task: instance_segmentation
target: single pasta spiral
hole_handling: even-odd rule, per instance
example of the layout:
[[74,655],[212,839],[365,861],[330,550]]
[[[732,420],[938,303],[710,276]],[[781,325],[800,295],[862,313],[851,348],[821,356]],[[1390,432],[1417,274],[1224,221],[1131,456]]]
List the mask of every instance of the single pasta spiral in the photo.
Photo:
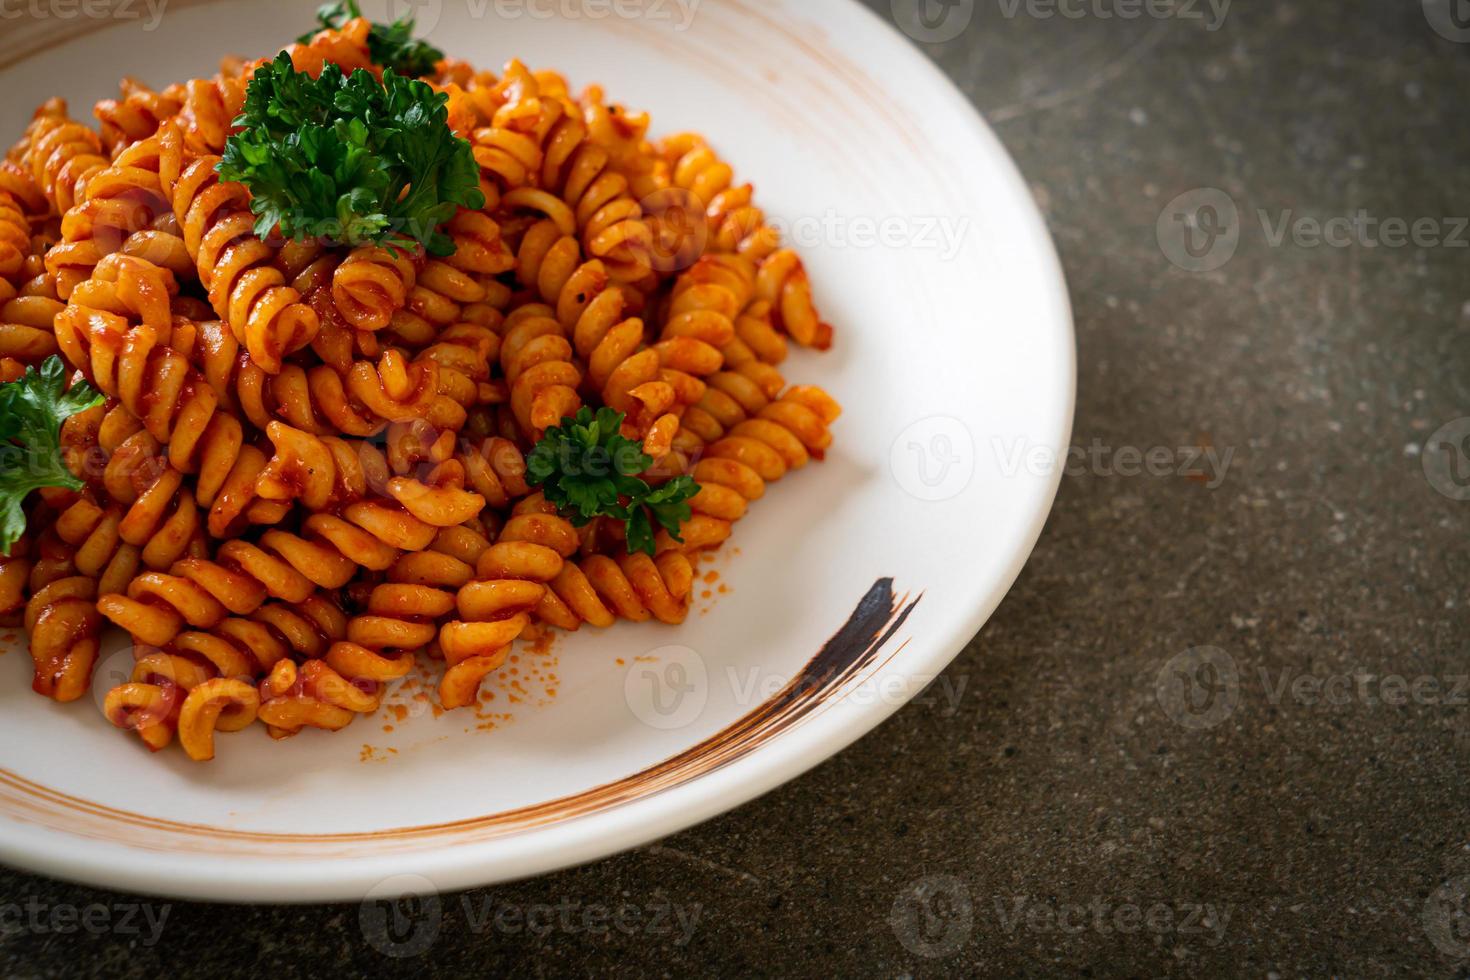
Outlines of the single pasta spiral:
[[23,614],[30,595],[29,580],[33,566],[31,555],[33,543],[28,535],[22,535],[12,546],[9,554],[0,554],[0,625],[15,626],[22,621],[16,617]]
[[[136,574],[143,550],[118,541],[122,513],[114,507],[108,515],[112,522],[94,541],[87,540],[86,525],[95,513],[99,524],[103,513],[87,493],[48,489],[41,494],[45,502],[33,509],[52,511],[55,515],[35,544],[23,537],[0,567],[0,601],[7,615],[25,602],[24,624],[29,634],[34,670],[33,691],[61,702],[76,700],[87,690],[98,653],[102,619],[94,603],[101,588],[124,586]],[[95,426],[101,407],[70,417],[62,426],[62,446],[66,463],[73,472],[84,472],[85,451],[96,442]],[[31,520],[43,525],[42,513],[33,512]]]
[[359,69],[374,69],[368,41],[372,26],[367,19],[359,17],[348,21],[338,29],[328,29],[317,32],[303,43],[292,44],[286,49],[291,58],[295,69],[315,77],[319,76],[326,64],[336,64],[346,76]]
[[524,455],[514,442],[501,436],[489,436],[476,443],[469,439],[461,440],[454,457],[465,473],[466,486],[485,498],[487,507],[500,511],[506,509],[515,501],[530,494],[531,490],[526,481],[526,461]]
[[[22,366],[37,366],[47,357],[58,352],[53,326],[54,317],[63,308],[55,292],[55,277],[46,273],[36,244],[28,235],[26,228],[28,221],[22,209],[35,203],[0,189],[0,256],[5,255],[7,247],[15,248],[20,257],[13,265],[13,272],[0,277],[0,362]],[[14,165],[0,162],[0,188],[6,185],[7,169]]]
[[10,158],[0,159],[0,191],[10,196],[25,216],[34,226],[47,217],[51,204],[31,173],[21,162],[24,157],[23,151]]
[[98,654],[102,622],[95,605],[97,582],[85,576],[77,575],[58,579],[35,591],[26,604],[25,627],[30,635],[30,649],[34,667],[33,691],[60,702],[75,701],[87,691]]
[[18,281],[25,267],[25,261],[31,253],[31,233],[30,224],[19,201],[7,192],[0,191],[0,279],[12,282]]
[[193,257],[212,306],[260,368],[270,374],[280,373],[283,358],[310,343],[321,325],[317,314],[285,280],[284,274],[274,263],[275,251],[253,233],[255,218],[247,209],[248,191],[241,184],[221,183],[214,170],[220,159],[212,155],[197,158],[184,165],[178,128],[167,124],[160,133],[160,179],[171,198],[188,252]]
[[189,151],[196,154],[215,155],[222,154],[234,120],[243,108],[249,76],[245,65],[227,59],[220,72],[210,79],[192,79],[184,84],[183,105],[177,117],[179,131]]
[[356,329],[374,331],[387,327],[396,311],[404,307],[417,279],[416,260],[409,253],[375,246],[363,246],[353,250],[337,267],[332,277],[332,296],[342,317]]
[[583,117],[587,125],[590,139],[609,153],[612,164],[628,179],[632,192],[637,199],[644,200],[671,187],[671,168],[646,138],[652,120],[647,112],[631,112],[623,106],[607,104],[603,87],[593,84],[585,90],[580,100]]
[[528,304],[517,309],[506,319],[504,337],[500,352],[501,364],[510,387],[510,404],[523,433],[533,441],[539,439],[545,429],[559,425],[564,417],[575,415],[581,404],[577,389],[582,379],[582,373],[572,361],[573,351],[562,327],[549,307],[538,304]]
[[103,147],[114,157],[131,145],[154,135],[163,123],[176,117],[183,108],[185,90],[183,85],[171,85],[161,92],[156,91],[137,79],[129,77],[122,80],[118,98],[99,101],[94,108],[94,115],[99,121]]
[[88,179],[108,165],[98,133],[69,117],[65,100],[51,99],[39,109],[23,140],[18,162],[28,169],[35,184],[41,190],[54,214],[65,214],[83,197]]
[[159,176],[161,140],[151,135],[121,151],[110,166],[89,177],[86,200],[65,214],[61,224],[62,240],[47,252],[46,269],[56,275],[59,298],[68,299],[75,286],[91,277],[100,260],[115,253],[141,258],[170,271],[176,280],[187,281],[196,277],[195,266],[177,230],[176,219],[161,187]]
[[699,337],[719,347],[726,364],[739,365],[757,359],[774,366],[787,358],[787,342],[771,322],[769,304],[755,299],[756,267],[743,256],[725,253],[704,256],[676,280],[671,294],[663,336],[683,334]]

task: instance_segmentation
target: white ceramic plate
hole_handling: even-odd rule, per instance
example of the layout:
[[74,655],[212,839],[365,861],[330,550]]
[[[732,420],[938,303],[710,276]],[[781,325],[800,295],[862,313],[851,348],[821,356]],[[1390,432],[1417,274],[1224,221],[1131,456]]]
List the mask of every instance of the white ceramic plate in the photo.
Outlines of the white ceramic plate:
[[[614,101],[652,110],[657,134],[701,130],[756,188],[766,209],[793,231],[838,342],[828,355],[794,355],[787,377],[826,386],[846,405],[830,458],[788,477],[755,507],[715,566],[726,589],[678,628],[628,625],[559,639],[549,657],[522,653],[518,677],[501,676],[491,708],[438,718],[402,691],[409,718],[364,718],[339,735],[312,732],[274,744],[261,727],[220,737],[217,762],[191,765],[176,748],[153,756],[105,721],[91,700],[59,707],[29,693],[29,656],[14,642],[0,667],[0,859],[36,871],[134,891],[233,901],[310,901],[459,888],[542,873],[646,843],[743,803],[814,766],[876,726],[945,667],[997,607],[1034,545],[1058,486],[1055,460],[1069,439],[1074,387],[1074,345],[1066,289],[1049,239],[1019,173],[969,104],[900,33],[851,0],[718,0],[625,4],[432,2],[418,5],[420,20],[446,51],[496,69],[511,57],[564,71],[576,87],[601,81]],[[143,4],[137,21],[8,22],[0,48],[0,134],[18,134],[36,103],[58,93],[81,115],[128,73],[156,84],[210,73],[223,53],[266,54],[309,26],[307,3],[173,1],[152,31]],[[129,665],[116,643],[99,666],[96,699]],[[593,15],[611,9],[645,11],[641,18]]]

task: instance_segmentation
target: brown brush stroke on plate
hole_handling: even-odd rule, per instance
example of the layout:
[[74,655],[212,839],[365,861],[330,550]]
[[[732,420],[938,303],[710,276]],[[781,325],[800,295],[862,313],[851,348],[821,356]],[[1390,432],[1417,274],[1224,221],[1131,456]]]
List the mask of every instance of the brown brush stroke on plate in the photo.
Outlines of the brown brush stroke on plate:
[[[922,597],[896,596],[891,578],[879,578],[858,603],[851,616],[811,660],[781,691],[717,734],[656,765],[628,777],[569,796],[528,807],[450,823],[363,833],[329,834],[285,834],[239,831],[148,817],[59,793],[0,768],[0,814],[86,837],[119,842],[146,849],[207,851],[218,856],[231,842],[244,854],[256,853],[243,845],[269,843],[272,857],[296,856],[315,860],[352,854],[350,848],[338,854],[322,846],[389,841],[402,846],[416,840],[439,847],[447,836],[458,840],[495,838],[611,809],[673,788],[733,764],[804,721],[885,665],[897,651],[880,656]],[[158,835],[151,840],[119,835],[122,827]],[[282,850],[281,845],[303,845],[300,850]]]

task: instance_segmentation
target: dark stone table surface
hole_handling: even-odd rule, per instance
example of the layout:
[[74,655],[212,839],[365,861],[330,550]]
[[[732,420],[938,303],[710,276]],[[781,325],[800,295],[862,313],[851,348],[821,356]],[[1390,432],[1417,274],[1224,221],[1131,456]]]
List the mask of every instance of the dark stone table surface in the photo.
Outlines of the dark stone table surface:
[[[1464,779],[1470,766],[1470,556],[1470,338],[1470,126],[1465,130],[1470,31],[1455,31],[1447,0],[1294,0],[1148,5],[1106,0],[975,0],[969,22],[930,20],[952,38],[922,45],[992,122],[1028,177],[1059,245],[1077,315],[1079,392],[1074,455],[1049,524],[1015,589],[945,676],[958,697],[911,705],[848,751],[759,801],[652,847],[539,880],[440,898],[439,933],[426,955],[393,959],[376,951],[360,907],[262,908],[151,903],[162,932],[59,933],[19,915],[0,920],[0,972],[7,976],[211,977],[357,975],[714,975],[1457,976],[1470,960],[1470,835]],[[5,871],[0,879],[6,902],[45,906],[131,903],[133,898]],[[641,918],[597,928],[626,905]],[[1137,461],[1158,446],[1152,473]],[[865,0],[887,18],[890,0]]]

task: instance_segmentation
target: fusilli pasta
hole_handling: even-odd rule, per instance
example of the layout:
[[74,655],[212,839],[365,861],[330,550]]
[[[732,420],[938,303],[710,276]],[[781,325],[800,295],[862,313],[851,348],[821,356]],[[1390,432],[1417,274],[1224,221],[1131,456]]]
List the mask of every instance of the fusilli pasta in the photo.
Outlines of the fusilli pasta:
[[[397,69],[368,20],[334,18],[273,61],[226,59],[217,74],[156,89],[132,78],[94,108],[98,130],[73,120],[61,99],[45,103],[0,166],[0,381],[11,382],[56,354],[104,400],[65,419],[58,437],[70,481],[26,501],[27,531],[0,560],[0,616],[30,631],[35,691],[62,702],[87,692],[105,628],[120,627],[135,643],[131,676],[105,693],[104,715],[155,752],[177,742],[191,760],[213,759],[217,734],[261,726],[276,739],[310,728],[336,731],[375,711],[421,656],[443,663],[437,698],[446,710],[471,706],[522,635],[633,622],[683,623],[692,608],[700,553],[720,546],[772,484],[827,452],[840,408],[822,388],[786,383],[789,342],[822,349],[833,334],[815,310],[805,268],[705,139],[687,134],[652,143],[649,117],[609,103],[599,86],[575,96],[563,76],[512,61],[499,76],[451,58],[408,61],[429,83],[405,91],[444,107],[434,122],[463,153],[471,195],[434,206],[434,226],[340,241],[299,234],[253,183],[221,164],[238,150],[263,72],[359,87],[327,108],[336,114],[373,87],[393,92]],[[333,203],[340,211],[361,206],[362,185]],[[384,208],[421,193],[412,181]]]

